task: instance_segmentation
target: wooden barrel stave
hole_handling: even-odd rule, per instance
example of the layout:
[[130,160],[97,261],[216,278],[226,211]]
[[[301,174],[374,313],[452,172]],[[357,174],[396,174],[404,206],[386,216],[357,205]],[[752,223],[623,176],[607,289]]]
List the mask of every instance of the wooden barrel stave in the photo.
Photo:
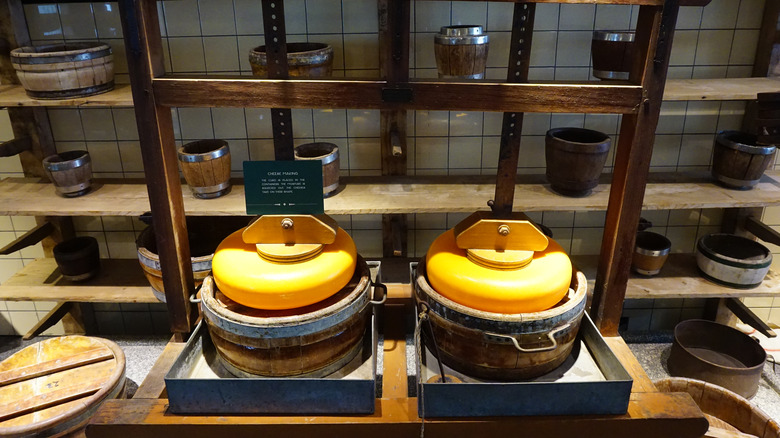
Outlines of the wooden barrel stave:
[[605,134],[594,130],[580,128],[554,128],[547,132],[545,139],[546,176],[553,190],[566,196],[586,196],[597,186],[611,146],[611,138]]

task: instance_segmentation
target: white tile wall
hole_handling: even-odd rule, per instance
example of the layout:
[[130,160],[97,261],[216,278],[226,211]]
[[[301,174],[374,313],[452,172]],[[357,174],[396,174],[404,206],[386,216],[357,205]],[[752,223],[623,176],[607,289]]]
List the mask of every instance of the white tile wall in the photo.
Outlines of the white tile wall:
[[[161,29],[168,69],[176,73],[250,73],[247,50],[264,43],[260,0],[178,0],[160,2]],[[683,7],[680,12],[671,61],[670,78],[749,76],[765,0],[715,0],[707,7]],[[496,167],[502,114],[440,111],[409,112],[409,174],[425,175],[492,174]],[[530,76],[535,80],[590,79],[590,36],[593,29],[628,29],[635,25],[638,6],[537,4]],[[335,46],[334,76],[375,77],[378,72],[377,40],[378,25],[374,2],[364,0],[288,0],[284,2],[289,41],[325,41]],[[123,177],[144,176],[132,108],[48,110],[58,150],[88,149],[98,176]],[[491,37],[487,77],[498,79],[505,77],[513,4],[501,2],[420,2],[413,2],[411,62],[413,78],[436,77],[432,38],[441,26],[453,24],[482,24]],[[651,166],[653,170],[705,169],[710,163],[712,136],[716,130],[739,127],[744,107],[742,102],[664,102]],[[294,110],[295,142],[327,140],[340,145],[342,173],[346,175],[379,175],[379,113],[373,110]],[[268,109],[179,108],[173,110],[175,136],[180,143],[205,138],[226,138],[234,153],[234,174],[239,177],[242,159],[262,160],[274,157]],[[25,4],[28,28],[34,42],[100,38],[113,46],[119,82],[127,82],[124,46],[116,3],[99,2],[84,4]],[[611,115],[551,114],[526,114],[520,173],[544,173],[543,136],[550,127],[584,126],[616,136],[620,117]],[[572,254],[596,254],[599,250],[604,218],[603,212],[539,212],[534,217],[553,229],[556,239]],[[673,239],[675,252],[692,252],[697,236],[719,227],[720,216],[710,211],[687,210],[683,211],[646,212],[657,229]],[[144,225],[127,218],[90,218],[74,218],[79,233],[98,236],[104,256],[134,258],[134,238]],[[108,333],[167,330],[164,307],[95,306],[99,330]],[[653,299],[625,303],[629,329],[663,328],[680,318],[700,312],[702,302],[657,304]],[[463,215],[411,215],[408,244],[411,254],[420,256],[439,233],[455,224]],[[338,217],[365,256],[381,255],[381,219],[375,216]],[[0,303],[0,333],[24,332],[42,311],[30,303]],[[0,258],[0,283],[40,253],[38,249]],[[0,241],[10,240],[29,229],[31,220],[0,218]],[[16,158],[0,158],[0,176],[19,175],[21,170]],[[765,300],[753,304],[780,322],[780,302]],[[780,209],[768,209],[764,219],[780,228]],[[7,120],[0,119],[0,136],[9,136]]]

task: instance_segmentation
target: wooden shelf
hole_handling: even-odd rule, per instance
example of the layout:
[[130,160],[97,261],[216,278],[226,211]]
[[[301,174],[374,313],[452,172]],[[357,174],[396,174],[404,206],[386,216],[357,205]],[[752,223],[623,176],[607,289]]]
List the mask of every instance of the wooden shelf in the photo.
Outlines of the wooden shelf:
[[[771,297],[780,295],[780,262],[773,264],[772,268],[762,284],[754,289],[735,289],[722,286],[705,279],[699,275],[694,254],[671,254],[658,275],[651,277],[647,277],[632,273],[628,283],[625,299],[707,298],[734,297],[738,298],[751,297]],[[591,289],[594,283],[598,261],[598,256],[575,256],[571,258],[577,267],[583,271],[588,279]]]
[[137,259],[101,259],[101,271],[96,277],[87,281],[78,283],[65,280],[61,275],[54,259],[44,258],[33,261],[0,285],[0,300],[15,301],[60,301],[118,303],[159,303],[152,292],[151,288],[144,275]]
[[[495,185],[494,178],[451,176],[447,177],[362,177],[342,178],[343,188],[334,196],[325,200],[325,211],[330,214],[373,214],[470,212],[487,209],[486,202],[494,196]],[[150,210],[146,185],[141,181],[95,181],[91,192],[78,198],[64,198],[56,194],[53,186],[41,180],[24,178],[8,178],[0,181],[0,215],[58,216],[138,216]],[[652,210],[701,208],[732,208],[780,205],[780,171],[766,172],[761,182],[751,190],[744,191],[728,189],[713,183],[711,178],[707,173],[685,174],[651,174],[644,200],[644,208]],[[565,197],[552,192],[542,175],[521,176],[516,187],[514,206],[516,211],[605,211],[608,201],[609,183],[600,184],[590,196],[578,198]],[[246,214],[243,184],[235,184],[228,196],[207,200],[194,198],[187,187],[183,187],[185,214],[199,216],[233,216]]]
[[27,107],[39,106],[52,107],[133,107],[133,102],[130,85],[116,85],[114,90],[104,93],[92,96],[69,99],[34,99],[27,96],[23,88],[18,85],[4,85],[0,87],[0,107],[16,107],[20,106]]
[[[693,79],[689,80],[671,79],[667,81],[664,96],[665,101],[712,100],[753,100],[758,92],[780,92],[780,78],[728,78],[726,79]],[[118,85],[110,92],[87,97],[68,99],[35,99],[28,97],[22,87],[17,85],[1,85],[0,90],[0,107],[30,107],[34,106],[59,107],[133,107],[133,100],[129,85]],[[174,89],[179,89],[178,93],[188,92],[188,87],[180,88],[184,84],[203,82],[195,78],[191,79],[157,79],[166,96],[174,100]],[[339,107],[339,101],[332,100],[337,98],[327,84],[323,100],[315,106]],[[573,90],[581,90],[593,97],[593,92],[607,88],[601,83],[597,82],[583,87],[568,86]],[[629,108],[601,102],[602,110],[607,112],[622,111],[632,112]],[[235,80],[231,86],[225,80],[211,79],[216,87],[233,86],[237,83],[253,80],[248,78]],[[367,89],[380,88],[382,83],[378,81],[362,81]],[[634,86],[620,86],[625,97],[634,92]],[[422,85],[424,90],[430,89],[438,93],[433,84]],[[316,88],[324,81],[309,81],[310,85]],[[504,90],[513,87],[506,85],[497,85],[493,88]],[[208,97],[210,105],[214,105],[214,94]],[[465,103],[449,102],[445,105],[464,105]],[[228,99],[236,103],[236,95],[231,95]],[[443,105],[437,97],[435,107]],[[184,104],[173,100],[171,104]],[[343,99],[353,99],[350,95]],[[467,87],[480,86],[471,84]],[[231,106],[238,105],[231,102]]]

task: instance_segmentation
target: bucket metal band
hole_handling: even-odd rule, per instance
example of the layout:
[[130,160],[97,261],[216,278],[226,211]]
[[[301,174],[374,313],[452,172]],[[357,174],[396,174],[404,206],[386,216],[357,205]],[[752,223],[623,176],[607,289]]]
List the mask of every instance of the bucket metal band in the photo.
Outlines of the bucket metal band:
[[636,247],[634,252],[643,255],[653,257],[658,257],[668,255],[670,252],[670,248],[666,248],[661,250],[654,250],[638,247]]
[[[719,263],[726,266],[740,270],[745,269],[757,269],[768,268],[772,263],[773,255],[767,248],[763,248],[765,255],[761,260],[758,260],[754,263],[749,263],[740,261],[737,259],[719,254],[708,247],[700,239],[697,245],[698,252],[696,257],[703,257],[702,261],[709,261]],[[758,245],[764,246],[757,242],[752,242]]]
[[338,180],[337,182],[328,186],[324,187],[323,188],[323,194],[327,194],[338,189],[339,185],[339,184]]
[[[84,150],[84,154],[74,159],[66,159],[62,154],[46,158],[43,163],[46,170],[53,172],[64,171],[75,169],[91,163],[90,155]],[[59,157],[64,161],[50,161],[50,159]]]
[[77,196],[86,192],[89,188],[91,184],[91,180],[74,185],[68,186],[56,186],[56,191],[68,197]]
[[635,38],[635,33],[628,31],[611,31],[597,30],[593,32],[593,38],[591,39],[599,41],[622,42],[633,42]]
[[[723,131],[717,134],[717,144],[731,149],[756,155],[770,155],[776,152],[776,146],[772,145],[768,145],[746,144],[739,141],[732,140],[729,136],[738,134],[738,131]],[[751,140],[757,140],[754,136]]]
[[208,194],[221,191],[231,186],[229,180],[227,181],[216,185],[208,186],[190,186],[192,191],[197,194]]
[[76,97],[84,97],[109,91],[114,88],[114,81],[112,80],[103,84],[79,88],[64,90],[34,90],[26,89],[26,94],[30,97],[38,99],[58,99]]
[[482,26],[478,25],[458,25],[454,26],[442,26],[440,29],[440,35],[453,37],[462,36],[480,36],[484,34]]
[[439,77],[445,79],[484,79],[484,72],[480,73],[479,73],[468,75],[448,75],[440,74]]
[[601,79],[620,80],[629,80],[629,72],[615,71],[609,71],[593,69],[593,76]]
[[489,43],[489,35],[463,36],[447,36],[439,34],[436,34],[434,38],[434,43],[442,45],[483,45]]
[[739,179],[728,177],[718,174],[714,176],[718,180],[732,187],[751,187],[757,185],[760,181],[760,179],[750,180]]
[[656,274],[660,273],[661,268],[656,269],[652,270],[648,270],[636,267],[633,267],[634,271],[642,275],[649,276],[658,275]]
[[[48,64],[74,62],[87,61],[112,55],[111,47],[103,44],[96,46],[89,44],[73,44],[63,45],[54,45],[38,46],[34,47],[35,52],[28,52],[23,50],[17,49],[11,52],[11,57],[12,63],[21,64]],[[71,52],[102,47],[101,49],[95,51],[69,54],[66,52]],[[52,55],[48,57],[47,52],[52,53]],[[67,50],[56,50],[62,48]],[[28,54],[32,56],[24,56]]]
[[[308,143],[295,147],[294,153],[296,160],[320,160],[323,166],[324,166],[333,162],[339,158],[339,149],[335,144],[329,143]],[[310,156],[307,153],[314,153],[318,155]]]
[[336,161],[339,157],[339,154],[338,149],[335,149],[334,153],[329,154],[320,158],[319,158],[322,163],[323,166],[331,163]]
[[222,146],[212,151],[204,153],[189,153],[185,151],[185,150],[188,145],[186,145],[179,149],[178,155],[179,161],[191,163],[213,160],[221,157],[229,153],[229,148],[226,144],[222,143]]

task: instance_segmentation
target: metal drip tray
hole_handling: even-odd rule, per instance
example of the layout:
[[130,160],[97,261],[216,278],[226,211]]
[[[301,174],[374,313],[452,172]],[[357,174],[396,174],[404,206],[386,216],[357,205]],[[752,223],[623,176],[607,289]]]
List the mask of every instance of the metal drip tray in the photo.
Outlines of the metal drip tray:
[[518,416],[537,415],[587,415],[626,414],[632,385],[632,378],[612,352],[586,312],[583,317],[580,330],[571,354],[561,366],[542,376],[530,380],[511,382],[502,382],[479,380],[453,370],[444,365],[445,373],[462,381],[458,383],[426,383],[440,373],[435,356],[423,345],[423,361],[415,359],[417,375],[416,382],[419,415],[424,418],[439,417]]

